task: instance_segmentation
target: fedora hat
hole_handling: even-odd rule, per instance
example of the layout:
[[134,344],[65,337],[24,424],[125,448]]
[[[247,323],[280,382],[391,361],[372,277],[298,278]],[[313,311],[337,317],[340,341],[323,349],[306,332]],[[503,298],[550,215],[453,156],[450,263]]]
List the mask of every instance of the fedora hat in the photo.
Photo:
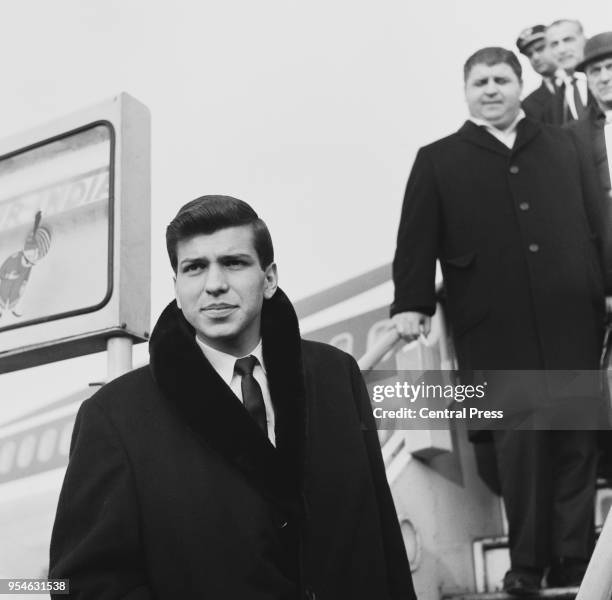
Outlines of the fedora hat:
[[596,35],[588,39],[585,45],[584,52],[584,59],[576,66],[576,70],[583,71],[588,64],[594,61],[602,59],[607,56],[612,56],[612,32],[605,32]]

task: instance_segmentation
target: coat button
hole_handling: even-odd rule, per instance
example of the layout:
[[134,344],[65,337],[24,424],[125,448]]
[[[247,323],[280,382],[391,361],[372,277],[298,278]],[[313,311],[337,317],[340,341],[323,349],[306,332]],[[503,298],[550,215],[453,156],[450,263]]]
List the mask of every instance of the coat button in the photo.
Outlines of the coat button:
[[533,253],[537,253],[539,250],[539,245],[534,243],[529,245],[529,251]]
[[286,528],[288,524],[288,521],[284,520],[279,524],[279,528],[282,529]]
[[529,210],[530,206],[528,202],[522,202],[519,204],[519,208],[521,211],[525,211]]
[[510,166],[509,170],[511,174],[515,174],[519,173],[520,168],[516,165],[511,165],[513,166]]

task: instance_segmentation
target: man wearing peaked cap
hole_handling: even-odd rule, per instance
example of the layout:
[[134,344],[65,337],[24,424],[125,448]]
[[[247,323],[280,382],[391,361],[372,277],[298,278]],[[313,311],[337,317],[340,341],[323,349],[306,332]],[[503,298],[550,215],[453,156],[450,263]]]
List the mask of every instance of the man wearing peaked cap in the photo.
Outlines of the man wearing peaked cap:
[[387,480],[368,394],[354,358],[328,345],[301,340],[295,309],[280,288],[271,238],[266,225],[246,202],[226,196],[204,196],[184,205],[166,230],[166,244],[174,276],[175,298],[161,314],[150,339],[150,364],[112,381],[84,403],[78,413],[52,537],[50,563],[51,578],[69,578],[71,600],[340,600],[416,600],[409,563]]
[[558,91],[555,85],[555,74],[557,70],[557,66],[550,53],[550,49],[546,42],[546,27],[542,25],[536,25],[523,30],[517,39],[516,44],[519,51],[528,58],[533,69],[543,78],[540,86],[523,99],[522,106],[527,116],[538,121],[543,121],[548,106]]

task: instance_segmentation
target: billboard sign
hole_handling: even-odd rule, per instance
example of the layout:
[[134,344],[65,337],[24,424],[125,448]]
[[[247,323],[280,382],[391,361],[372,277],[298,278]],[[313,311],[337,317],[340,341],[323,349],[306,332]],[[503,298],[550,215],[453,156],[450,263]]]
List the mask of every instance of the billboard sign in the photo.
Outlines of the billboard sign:
[[0,144],[0,373],[104,349],[107,338],[118,335],[131,337],[136,342],[146,340],[149,323],[150,155],[148,109],[125,93],[110,101]]
[[104,305],[112,292],[112,257],[109,250],[112,245],[110,173],[114,148],[112,126],[100,123],[40,145],[0,161],[0,331],[94,310]]

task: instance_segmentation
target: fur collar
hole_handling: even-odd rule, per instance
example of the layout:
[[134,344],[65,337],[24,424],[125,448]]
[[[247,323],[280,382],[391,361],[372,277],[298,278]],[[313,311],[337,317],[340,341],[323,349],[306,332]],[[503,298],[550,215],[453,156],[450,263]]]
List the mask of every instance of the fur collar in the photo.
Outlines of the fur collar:
[[174,301],[168,305],[161,315],[152,333],[149,349],[152,374],[164,397],[204,444],[226,459],[244,474],[250,482],[269,498],[285,504],[299,492],[303,474],[304,446],[307,427],[303,369],[298,321],[294,309],[285,294],[279,288],[272,298],[264,301],[262,312],[262,329],[263,351],[276,421],[276,449],[269,441],[245,410],[242,404],[209,363],[196,343],[194,329],[186,320]]

